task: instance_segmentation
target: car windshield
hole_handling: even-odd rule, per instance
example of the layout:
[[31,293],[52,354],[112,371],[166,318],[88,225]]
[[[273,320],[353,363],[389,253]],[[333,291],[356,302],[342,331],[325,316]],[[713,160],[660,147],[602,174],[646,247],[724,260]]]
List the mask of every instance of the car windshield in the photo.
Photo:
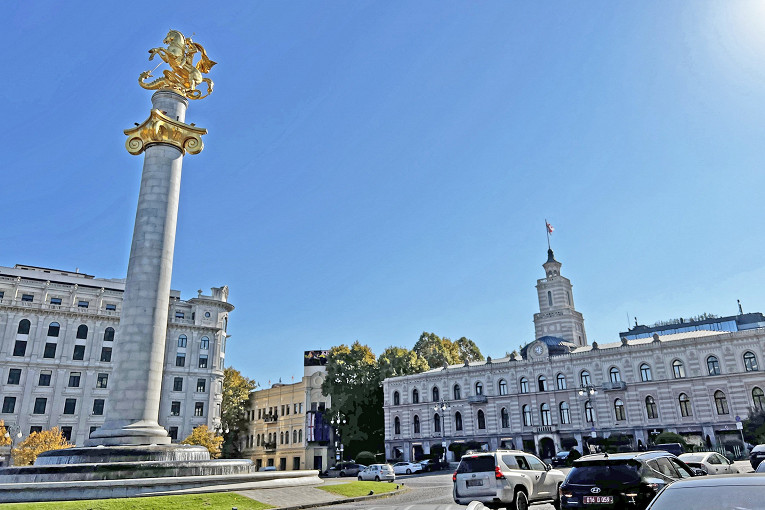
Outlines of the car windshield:
[[671,486],[656,499],[650,510],[694,510],[702,507],[717,510],[765,510],[765,500],[762,496],[762,486],[740,486],[691,487],[679,487],[675,488]]
[[487,455],[482,455],[484,456],[468,457],[464,457],[458,467],[457,473],[466,473],[481,472],[494,471],[495,467],[494,457]]
[[573,484],[591,484],[604,481],[625,483],[634,482],[638,482],[640,478],[639,473],[640,464],[634,460],[614,461],[607,461],[592,461],[579,464],[575,464],[568,476],[567,482]]

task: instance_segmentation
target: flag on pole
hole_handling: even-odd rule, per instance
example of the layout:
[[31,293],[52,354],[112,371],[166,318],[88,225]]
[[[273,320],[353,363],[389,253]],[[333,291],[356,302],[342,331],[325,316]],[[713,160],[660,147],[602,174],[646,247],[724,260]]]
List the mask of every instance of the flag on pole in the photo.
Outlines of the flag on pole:
[[546,221],[546,226],[548,234],[549,234],[553,233],[554,229],[554,228],[550,223]]

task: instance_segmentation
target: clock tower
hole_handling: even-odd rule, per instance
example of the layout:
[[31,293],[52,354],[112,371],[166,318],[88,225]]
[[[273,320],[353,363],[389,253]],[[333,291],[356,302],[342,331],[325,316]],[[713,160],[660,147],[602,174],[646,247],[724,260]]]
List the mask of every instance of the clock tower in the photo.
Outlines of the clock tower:
[[575,310],[571,281],[560,274],[561,263],[556,260],[552,249],[548,249],[548,259],[543,265],[545,272],[545,278],[537,280],[537,288],[540,312],[534,314],[535,332],[535,337],[551,336],[561,338],[578,346],[587,345],[583,315]]

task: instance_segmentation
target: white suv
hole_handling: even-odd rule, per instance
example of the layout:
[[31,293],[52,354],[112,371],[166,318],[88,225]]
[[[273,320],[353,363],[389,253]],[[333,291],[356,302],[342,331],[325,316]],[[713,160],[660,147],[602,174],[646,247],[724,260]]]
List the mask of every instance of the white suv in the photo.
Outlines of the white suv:
[[507,507],[513,510],[526,510],[531,502],[552,502],[556,509],[560,507],[558,489],[566,477],[563,472],[553,469],[533,455],[518,450],[499,450],[497,451],[464,455],[453,477],[453,499],[458,504],[465,504],[477,500],[493,508]]

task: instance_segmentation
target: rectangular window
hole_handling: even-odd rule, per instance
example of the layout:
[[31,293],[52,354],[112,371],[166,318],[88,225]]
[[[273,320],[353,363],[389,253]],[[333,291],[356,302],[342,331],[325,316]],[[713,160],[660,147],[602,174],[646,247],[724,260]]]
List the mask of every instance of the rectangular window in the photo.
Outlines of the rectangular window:
[[176,361],[175,365],[178,367],[184,367],[185,365],[185,353],[178,353],[176,357]]
[[57,298],[51,297],[50,300],[50,304],[53,305],[60,305],[62,304],[62,300],[61,298]]
[[174,380],[173,387],[173,391],[183,391],[183,378],[181,377],[175,377]]
[[180,411],[181,403],[180,401],[175,401],[171,402],[171,416],[178,416],[180,415]]
[[45,414],[46,407],[47,403],[47,399],[42,397],[39,397],[35,399],[33,414]]
[[4,297],[4,292],[2,291],[0,291],[0,299],[1,301]]
[[179,319],[184,319],[185,317],[185,316],[184,312],[176,310],[175,313],[175,317]]
[[299,413],[303,414],[303,403],[301,403],[303,402],[299,403]]
[[201,344],[200,349],[204,350],[208,350],[209,348],[209,338],[207,337],[203,337],[201,340]]
[[202,402],[195,402],[194,416],[200,416],[198,417],[204,416],[204,403]]
[[72,432],[72,427],[70,426],[62,426],[61,429],[61,433],[65,440],[69,441],[71,440]]
[[29,294],[22,294],[22,302],[33,302],[34,296]]
[[205,392],[206,390],[206,379],[198,379],[197,382],[197,386],[196,391],[199,392]]
[[199,356],[199,368],[207,368],[208,364],[208,355],[204,354]]
[[42,432],[42,426],[31,426],[30,429],[30,434],[34,433],[38,433]]
[[79,387],[80,383],[81,376],[81,372],[71,372],[69,378],[68,387]]
[[54,358],[55,356],[57,344],[55,343],[46,343],[44,349],[43,358]]
[[100,359],[101,362],[111,362],[112,348],[108,347],[102,347]]
[[99,428],[96,426],[91,426],[89,430],[89,438],[92,437],[92,433]]
[[11,369],[10,368],[8,377],[7,384],[12,385],[16,385],[20,384],[21,373],[21,369]]
[[81,308],[88,308],[89,306],[89,301],[79,300],[77,306]]
[[16,397],[6,396],[3,401],[2,413],[13,413],[15,409]]
[[298,412],[298,405],[296,402],[294,405],[293,411],[296,415]]
[[107,388],[108,382],[108,374],[106,373],[99,373],[97,377],[97,379],[96,388],[103,389]]
[[73,360],[83,360],[84,358],[85,349],[85,345],[75,345],[72,357]]
[[26,341],[18,340],[15,343],[14,347],[13,356],[18,356],[22,357],[25,356],[25,352],[27,343]]
[[173,440],[177,440],[178,432],[178,427],[176,426],[174,426],[169,428],[169,435],[172,441]]
[[93,415],[99,415],[97,416],[103,415],[104,410],[104,406],[105,400],[103,399],[94,399],[93,404]]
[[41,371],[39,376],[38,385],[41,386],[50,386],[51,380],[51,376],[52,372],[50,371]]
[[108,311],[116,311],[116,304],[106,304],[105,306],[105,310]]
[[69,398],[65,400],[65,402],[63,414],[75,414],[76,404],[76,399],[72,398]]

